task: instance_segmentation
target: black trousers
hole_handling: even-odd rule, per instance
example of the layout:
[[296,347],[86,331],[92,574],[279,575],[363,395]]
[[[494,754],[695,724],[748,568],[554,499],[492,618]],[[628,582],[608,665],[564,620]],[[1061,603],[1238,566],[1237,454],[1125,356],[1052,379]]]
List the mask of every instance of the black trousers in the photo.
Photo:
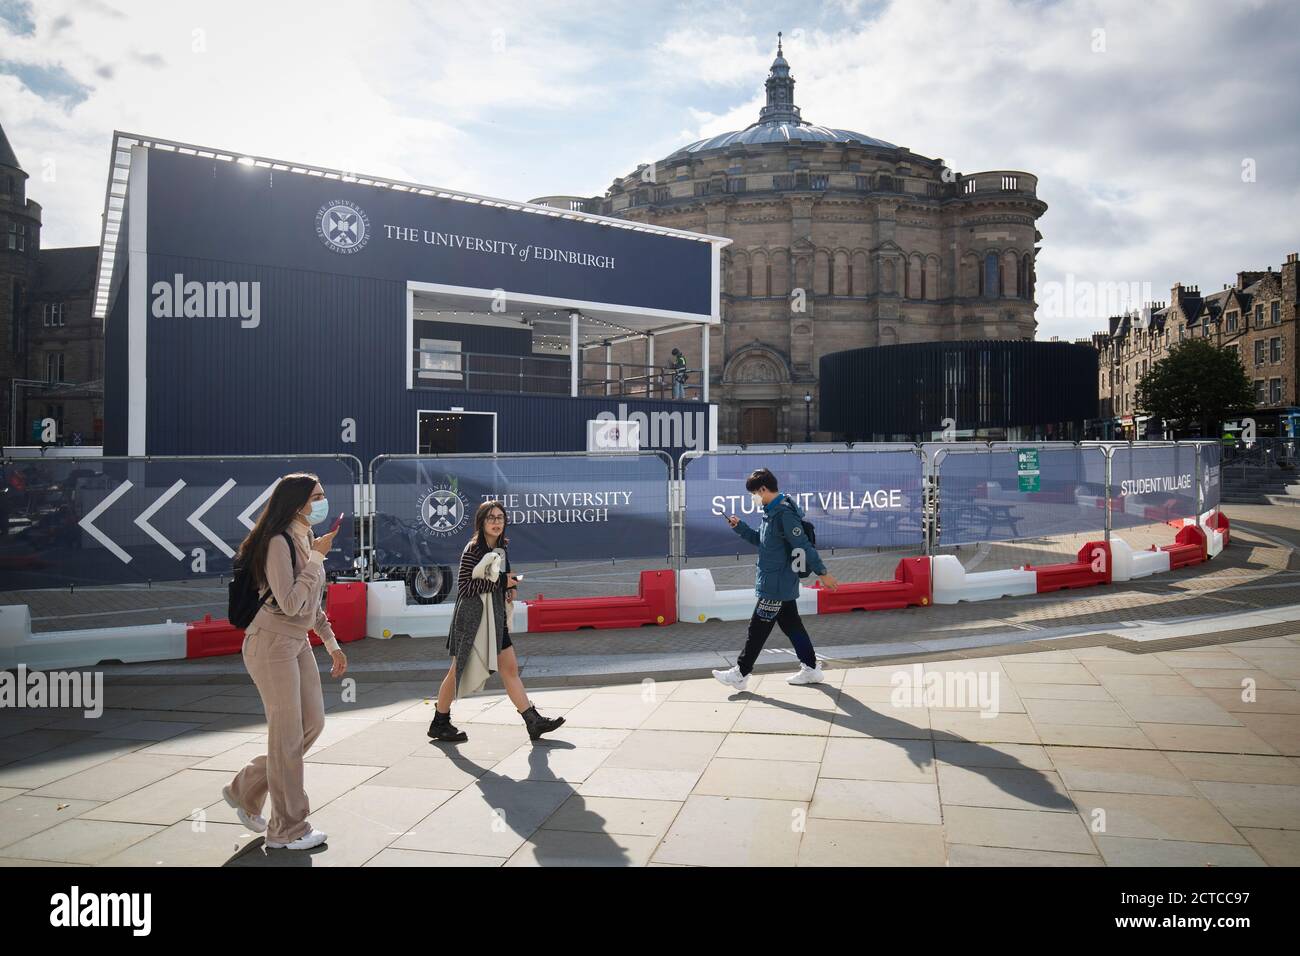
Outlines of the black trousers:
[[816,667],[816,657],[812,642],[800,617],[795,600],[779,602],[760,599],[750,620],[746,643],[737,663],[743,676],[752,672],[758,656],[775,625],[779,625],[793,646],[800,661],[810,667]]

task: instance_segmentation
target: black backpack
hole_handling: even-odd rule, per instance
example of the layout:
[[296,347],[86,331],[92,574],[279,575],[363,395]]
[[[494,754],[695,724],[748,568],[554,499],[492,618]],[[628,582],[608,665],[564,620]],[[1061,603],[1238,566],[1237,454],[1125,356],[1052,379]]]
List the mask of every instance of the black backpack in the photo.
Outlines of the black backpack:
[[[272,594],[270,588],[263,594],[259,594],[254,574],[248,568],[235,563],[233,577],[228,585],[228,619],[233,626],[244,630],[250,625],[258,612]],[[296,557],[291,539],[285,531],[282,535],[289,546],[289,551],[294,572],[296,577]]]
[[[804,534],[807,539],[809,544],[815,547],[816,543],[815,527],[813,523],[802,518],[800,519]],[[812,576],[812,572],[805,568],[803,572],[798,572],[799,578],[806,578]],[[786,503],[798,517],[798,513],[793,502],[787,497]]]

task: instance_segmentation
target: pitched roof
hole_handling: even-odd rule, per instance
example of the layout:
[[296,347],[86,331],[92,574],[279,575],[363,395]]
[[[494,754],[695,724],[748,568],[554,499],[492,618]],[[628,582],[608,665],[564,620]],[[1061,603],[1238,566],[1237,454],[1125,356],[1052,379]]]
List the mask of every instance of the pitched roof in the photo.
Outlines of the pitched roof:
[[2,126],[0,126],[0,165],[8,166],[20,169],[22,168],[5,134]]

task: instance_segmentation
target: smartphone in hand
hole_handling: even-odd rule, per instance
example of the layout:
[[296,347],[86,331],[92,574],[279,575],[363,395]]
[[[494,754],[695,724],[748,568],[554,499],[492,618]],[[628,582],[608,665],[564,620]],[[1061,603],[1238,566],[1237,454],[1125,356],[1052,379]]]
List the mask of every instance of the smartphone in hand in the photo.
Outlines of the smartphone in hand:
[[331,534],[337,532],[340,527],[344,517],[345,513],[342,511],[329,530]]

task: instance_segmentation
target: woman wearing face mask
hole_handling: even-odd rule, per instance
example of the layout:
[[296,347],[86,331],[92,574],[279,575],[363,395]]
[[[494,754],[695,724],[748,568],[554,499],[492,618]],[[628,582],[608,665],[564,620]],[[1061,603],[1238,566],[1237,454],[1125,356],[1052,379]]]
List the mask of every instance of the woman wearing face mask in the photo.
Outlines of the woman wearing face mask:
[[457,598],[453,611],[448,644],[452,659],[450,669],[441,683],[428,736],[440,742],[465,742],[469,736],[450,723],[450,709],[453,698],[480,690],[490,673],[498,669],[509,698],[519,713],[532,740],[561,726],[565,718],[544,718],[530,702],[519,675],[516,657],[508,632],[509,616],[506,603],[513,600],[518,579],[510,571],[505,534],[506,513],[500,501],[486,501],[478,507],[474,521],[475,531],[463,551],[458,577]]
[[[268,723],[267,754],[253,759],[222,792],[227,803],[235,809],[241,822],[253,832],[265,832],[267,848],[308,849],[326,842],[326,834],[308,823],[309,801],[303,786],[303,758],[324,727],[324,705],[317,661],[309,643],[308,630],[315,630],[332,657],[331,677],[341,677],[348,666],[321,604],[326,579],[323,563],[334,541],[336,530],[316,538],[311,529],[329,514],[329,503],[315,474],[290,474],[279,481],[259,519],[241,546],[235,562],[253,570],[259,594],[270,594],[245,632],[242,657],[261,697]],[[269,824],[260,814],[269,791],[272,811]]]

